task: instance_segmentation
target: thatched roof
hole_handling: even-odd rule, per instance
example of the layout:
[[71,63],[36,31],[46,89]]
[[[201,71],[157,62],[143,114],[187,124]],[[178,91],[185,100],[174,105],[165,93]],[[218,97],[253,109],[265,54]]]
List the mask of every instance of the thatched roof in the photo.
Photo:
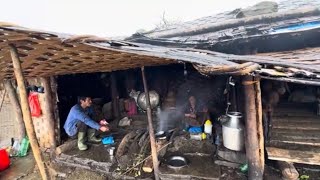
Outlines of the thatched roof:
[[[115,41],[93,36],[73,36],[62,34],[29,29],[6,23],[0,23],[0,80],[14,78],[13,71],[9,49],[9,44],[13,44],[18,50],[22,63],[23,72],[26,77],[39,77],[59,75],[79,73],[106,72],[135,68],[143,66],[152,66],[183,62],[192,63],[199,72],[210,75],[224,74],[241,75],[257,73],[274,77],[301,78],[304,80],[315,82],[320,84],[320,61],[318,56],[312,56],[308,58],[301,57],[295,61],[288,61],[288,57],[284,55],[277,57],[277,54],[272,55],[268,55],[268,57],[251,55],[244,56],[220,53],[216,52],[186,48],[172,48],[122,41]],[[276,69],[275,65],[283,68],[277,70],[277,74],[267,69]],[[318,50],[313,51],[307,50],[316,54]],[[283,70],[283,74],[278,72]]]

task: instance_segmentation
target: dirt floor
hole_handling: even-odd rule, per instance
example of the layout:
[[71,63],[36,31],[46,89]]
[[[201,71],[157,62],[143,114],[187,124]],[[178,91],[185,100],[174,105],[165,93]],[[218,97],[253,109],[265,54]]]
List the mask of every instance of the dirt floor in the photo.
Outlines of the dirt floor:
[[[35,165],[32,155],[22,158],[16,159],[12,159],[12,163],[9,169],[0,173],[0,179],[7,180],[12,180],[16,179],[23,180],[37,180],[41,179],[40,175]],[[57,163],[55,163],[50,166],[55,170],[52,174],[54,174],[56,180],[104,180],[113,179],[102,173],[95,172],[81,168],[65,166]],[[246,174],[242,173],[238,169],[223,167],[221,165],[220,180],[246,180],[247,178]],[[296,166],[301,176],[302,175],[308,175],[310,180],[319,180],[320,174],[320,166],[311,166],[296,164]],[[277,169],[270,166],[266,166],[264,178],[266,180],[281,180],[281,173]],[[204,169],[205,172],[209,170]]]
[[[230,168],[214,164],[216,148],[211,140],[202,141],[190,140],[186,132],[179,132],[172,140],[172,144],[168,146],[167,153],[161,160],[160,171],[163,179],[199,179],[203,178],[207,179],[234,180],[247,180],[247,175],[238,169]],[[91,144],[89,150],[85,151],[80,151],[75,147],[66,152],[64,157],[67,163],[63,163],[56,160],[51,163],[49,169],[53,179],[62,180],[96,180],[115,179],[114,172],[117,165],[114,166],[114,162],[110,158],[108,154],[108,147],[101,145],[95,145]],[[32,153],[26,157],[22,158],[11,158],[12,162],[10,168],[5,171],[0,173],[0,179],[9,180],[13,179],[26,180],[36,180],[41,179],[33,158]],[[182,155],[191,161],[187,167],[179,170],[173,170],[168,168],[165,162],[166,157],[177,154]],[[310,180],[320,180],[320,166],[309,166],[296,164],[297,169],[301,175],[308,175]],[[266,164],[264,179],[267,180],[281,180],[281,174],[272,161]],[[116,144],[113,145],[116,147],[127,132],[132,130],[131,127],[126,128],[112,132],[116,140]],[[136,123],[134,127],[146,128],[146,121],[143,117],[139,117],[132,122]],[[141,178],[148,179],[152,179],[152,173],[148,174],[144,174]],[[78,163],[83,160],[82,165],[75,167],[74,164]],[[133,146],[128,146],[128,154],[133,148]],[[126,179],[122,175],[119,179]]]

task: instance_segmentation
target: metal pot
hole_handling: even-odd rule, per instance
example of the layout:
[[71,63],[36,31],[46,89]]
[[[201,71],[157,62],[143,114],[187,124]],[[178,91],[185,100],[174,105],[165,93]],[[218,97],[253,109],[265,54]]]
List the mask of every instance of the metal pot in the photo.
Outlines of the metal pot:
[[[160,101],[160,97],[158,93],[155,91],[149,91],[149,95],[150,101],[151,109],[153,109],[158,106]],[[139,94],[137,99],[137,103],[140,108],[144,110],[147,110],[146,95],[144,92]]]
[[186,166],[187,166],[188,162],[186,158],[182,156],[171,156],[168,160],[167,165],[169,168],[177,170],[182,168]]
[[244,126],[241,122],[242,114],[239,112],[230,112],[226,115],[228,116],[228,120],[224,123],[222,124],[223,142],[224,146],[229,149],[232,150],[237,151],[241,151],[244,147]]

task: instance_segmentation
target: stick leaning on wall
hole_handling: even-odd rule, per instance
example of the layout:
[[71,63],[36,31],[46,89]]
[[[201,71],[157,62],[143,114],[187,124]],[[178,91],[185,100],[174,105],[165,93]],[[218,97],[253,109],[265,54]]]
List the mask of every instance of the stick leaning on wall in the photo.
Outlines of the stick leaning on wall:
[[31,116],[31,113],[29,107],[27,93],[24,81],[24,77],[23,75],[21,66],[20,61],[16,47],[14,45],[10,44],[10,52],[12,60],[14,72],[17,81],[19,93],[22,112],[24,123],[25,123],[26,131],[30,141],[30,143],[33,153],[35,159],[40,172],[41,176],[43,180],[47,180],[48,179],[48,175],[46,171],[45,166],[41,152],[39,146],[36,136]]

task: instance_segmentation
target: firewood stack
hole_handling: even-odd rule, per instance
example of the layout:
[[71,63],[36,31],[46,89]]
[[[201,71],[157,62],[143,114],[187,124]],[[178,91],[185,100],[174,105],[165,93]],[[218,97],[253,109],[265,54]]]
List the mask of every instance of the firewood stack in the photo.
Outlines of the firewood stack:
[[[120,175],[128,175],[136,177],[140,176],[142,173],[142,171],[149,173],[153,171],[152,159],[150,155],[151,153],[149,133],[148,130],[135,130],[137,131],[132,131],[124,136],[117,149],[116,155],[115,156],[118,162],[118,167],[115,171]],[[167,146],[167,140],[158,140],[156,145],[157,145],[158,156],[163,156],[167,150],[163,147]]]

